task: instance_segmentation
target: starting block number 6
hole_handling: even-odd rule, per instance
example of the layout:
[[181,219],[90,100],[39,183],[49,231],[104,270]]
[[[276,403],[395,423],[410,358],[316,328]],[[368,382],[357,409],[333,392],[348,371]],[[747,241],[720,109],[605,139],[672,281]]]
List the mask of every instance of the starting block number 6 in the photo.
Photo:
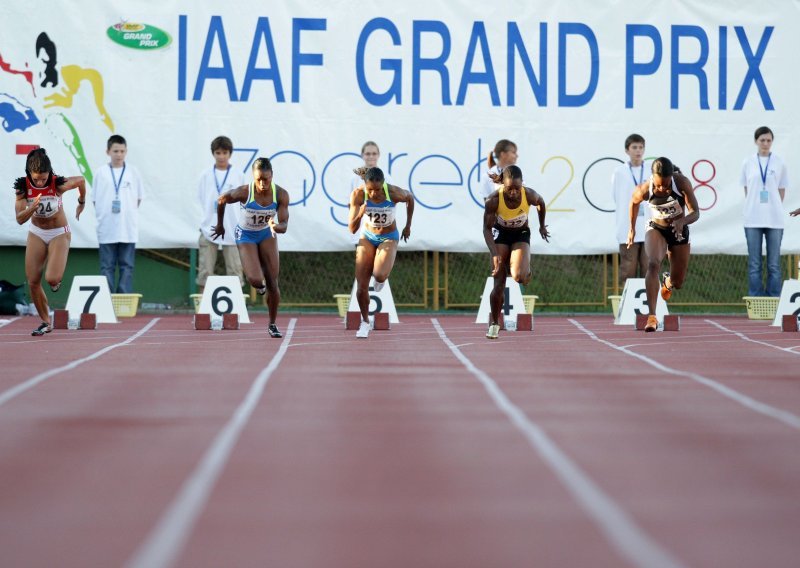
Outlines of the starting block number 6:
[[238,316],[240,324],[251,323],[245,305],[238,276],[224,276],[214,275],[208,277],[202,296],[198,313],[205,314],[221,318],[225,315],[234,313]]

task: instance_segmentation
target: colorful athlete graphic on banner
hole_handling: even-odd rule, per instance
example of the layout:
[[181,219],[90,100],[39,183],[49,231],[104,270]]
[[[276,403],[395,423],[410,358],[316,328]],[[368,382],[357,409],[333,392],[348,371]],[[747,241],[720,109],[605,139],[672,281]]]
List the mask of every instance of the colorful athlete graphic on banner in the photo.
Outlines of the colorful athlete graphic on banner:
[[23,68],[4,59],[0,44],[0,71],[19,77],[19,90],[14,93],[0,93],[0,118],[5,132],[25,131],[43,122],[52,137],[66,147],[81,173],[91,185],[93,177],[79,133],[73,121],[64,113],[55,109],[72,109],[76,97],[85,92],[91,97],[101,121],[110,133],[114,133],[114,124],[105,107],[103,77],[97,70],[76,65],[65,65],[58,68],[57,47],[46,32],[40,32],[35,43],[35,55],[30,64],[26,61]]

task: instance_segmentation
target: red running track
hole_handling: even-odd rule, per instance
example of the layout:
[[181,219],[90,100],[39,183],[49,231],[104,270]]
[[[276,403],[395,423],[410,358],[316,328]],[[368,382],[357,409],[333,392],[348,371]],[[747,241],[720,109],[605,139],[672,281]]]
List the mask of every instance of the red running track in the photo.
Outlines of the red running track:
[[193,332],[190,316],[138,317],[91,331],[57,331],[40,339],[29,337],[34,321],[24,317],[0,328],[0,552],[3,566],[398,566],[474,567],[497,566],[796,566],[800,553],[800,335],[741,318],[683,318],[681,332],[646,334],[612,324],[610,317],[536,317],[534,333],[505,333],[489,342],[471,318],[407,316],[391,330],[357,341],[334,316],[281,317],[285,340],[268,339],[263,316],[238,331]]

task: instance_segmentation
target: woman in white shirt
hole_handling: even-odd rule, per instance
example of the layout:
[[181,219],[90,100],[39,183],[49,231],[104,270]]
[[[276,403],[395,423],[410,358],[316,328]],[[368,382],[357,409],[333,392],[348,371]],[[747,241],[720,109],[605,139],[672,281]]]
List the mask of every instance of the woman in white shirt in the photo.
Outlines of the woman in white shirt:
[[502,169],[510,165],[516,165],[518,155],[517,152],[517,145],[513,142],[506,139],[502,139],[497,142],[493,151],[489,153],[487,163],[488,167],[481,185],[481,196],[484,201],[502,184]]
[[[780,296],[782,281],[780,262],[780,249],[784,226],[783,202],[788,181],[787,169],[782,159],[770,151],[774,136],[770,128],[763,126],[755,130],[754,138],[758,151],[744,160],[739,181],[744,188],[744,227],[748,251],[748,296]],[[762,277],[762,241],[766,241],[767,267],[767,283],[765,288]]]

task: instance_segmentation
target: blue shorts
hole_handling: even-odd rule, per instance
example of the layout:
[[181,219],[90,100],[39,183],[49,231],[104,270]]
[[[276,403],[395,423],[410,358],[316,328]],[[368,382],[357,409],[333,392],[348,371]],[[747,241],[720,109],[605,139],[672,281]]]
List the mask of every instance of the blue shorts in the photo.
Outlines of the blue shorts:
[[400,240],[400,235],[398,230],[396,229],[390,233],[382,234],[376,234],[371,232],[366,229],[362,229],[362,236],[370,242],[373,246],[377,247],[383,243],[391,240],[398,241]]
[[273,238],[272,231],[270,227],[258,231],[244,230],[237,225],[235,229],[235,240],[236,244],[247,243],[258,244],[263,241],[268,239]]

